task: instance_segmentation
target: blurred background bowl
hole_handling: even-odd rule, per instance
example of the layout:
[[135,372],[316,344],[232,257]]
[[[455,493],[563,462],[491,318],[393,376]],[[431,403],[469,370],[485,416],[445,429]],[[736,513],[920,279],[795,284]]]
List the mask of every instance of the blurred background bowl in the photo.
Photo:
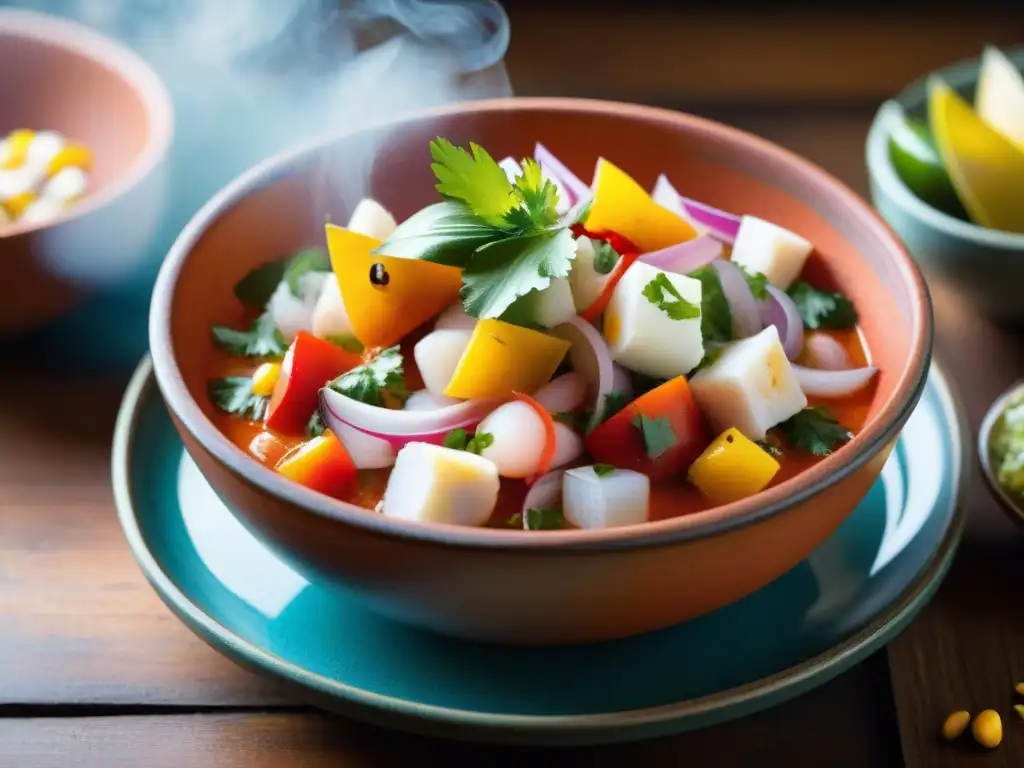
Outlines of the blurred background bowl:
[[141,58],[125,47],[84,26],[44,14],[0,8],[0,136],[19,128],[56,131],[90,148],[95,162],[86,198],[49,223],[0,227],[0,262],[6,271],[4,300],[0,303],[0,337],[30,329],[64,314],[89,293],[116,280],[145,253],[158,228],[166,190],[165,159],[173,133],[173,107],[161,80]]
[[[919,199],[899,177],[890,158],[889,137],[902,109],[907,115],[927,120],[927,79],[935,73],[972,103],[980,68],[980,57],[956,63],[918,79],[879,109],[868,134],[866,156],[871,194],[876,209],[902,239],[929,279],[941,282],[964,297],[981,314],[1003,325],[1024,326],[1024,302],[1019,287],[1024,285],[1024,235],[984,228],[944,213]],[[1024,68],[1024,47],[1005,51],[1019,69]]]

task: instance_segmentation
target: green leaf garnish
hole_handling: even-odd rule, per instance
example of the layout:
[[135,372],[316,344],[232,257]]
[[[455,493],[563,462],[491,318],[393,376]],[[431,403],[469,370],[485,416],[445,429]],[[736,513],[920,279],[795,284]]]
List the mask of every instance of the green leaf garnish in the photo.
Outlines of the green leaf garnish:
[[444,447],[455,450],[464,451],[478,455],[485,449],[493,444],[494,440],[493,434],[489,433],[481,433],[471,437],[465,429],[459,428],[448,432],[443,441]]
[[577,214],[575,223],[585,225],[591,211],[593,203],[593,199],[591,199],[581,208]]
[[383,244],[373,251],[377,254],[419,259],[462,268],[467,267],[473,254],[481,246],[510,237],[512,233],[493,227],[474,214],[464,203],[446,201],[431,205],[419,211],[401,223]]
[[300,297],[300,281],[303,276],[311,272],[327,272],[331,270],[329,254],[324,248],[309,248],[299,252],[287,260],[283,278],[287,283],[293,296]]
[[781,450],[775,445],[767,440],[761,440],[759,441],[755,441],[757,446],[773,457],[781,457],[783,454]]
[[593,470],[595,474],[599,477],[603,477],[615,471],[615,466],[601,463],[593,465]]
[[562,529],[566,527],[564,515],[560,510],[549,508],[532,508],[525,511],[526,530],[555,530]]
[[381,407],[385,406],[384,393],[403,402],[410,396],[405,380],[403,361],[399,346],[396,345],[380,352],[370,361],[347,372],[328,384],[330,388],[352,399],[371,405]]
[[575,412],[571,413],[561,412],[552,413],[552,418],[557,422],[562,423],[576,431],[584,431],[590,419],[591,412]]
[[517,176],[514,188],[514,193],[518,204],[505,214],[504,218],[507,225],[520,232],[526,233],[545,229],[555,224],[559,218],[557,211],[558,197],[557,188],[553,182],[544,178],[539,164],[528,157],[521,162],[521,173]]
[[778,425],[779,430],[789,444],[798,449],[806,451],[817,457],[826,457],[842,444],[852,439],[853,435],[849,429],[840,424],[833,414],[824,407],[811,407],[804,409],[789,419]]
[[768,282],[767,277],[761,272],[753,273],[749,271],[741,265],[736,264],[747,283],[755,299],[760,300],[765,300],[768,296],[768,289],[767,291]]
[[789,289],[788,293],[793,300],[807,328],[840,330],[852,328],[856,325],[858,318],[854,305],[841,293],[820,291],[805,281],[796,281]]
[[605,395],[603,406],[603,412],[601,415],[602,421],[606,421],[613,416],[623,410],[630,401],[628,397],[622,392],[614,390]]
[[306,426],[306,433],[309,438],[313,438],[321,436],[326,430],[319,409],[315,409]]
[[213,341],[220,347],[233,356],[262,358],[269,357],[283,357],[287,351],[288,344],[277,328],[269,313],[264,313],[256,320],[248,331],[241,331],[224,326],[216,325],[211,328]]
[[664,272],[659,272],[644,288],[642,292],[644,297],[652,304],[667,314],[669,318],[676,321],[700,317],[700,307],[684,299],[668,278]]
[[357,354],[361,354],[365,349],[364,345],[352,334],[330,334],[326,336],[326,340],[347,351]]
[[620,255],[606,240],[591,238],[591,242],[594,250],[594,270],[599,274],[605,275],[610,274],[615,267],[619,260]]
[[664,416],[652,419],[642,413],[635,416],[632,423],[640,431],[643,438],[646,452],[650,460],[655,460],[676,445],[678,439],[669,421]]
[[731,311],[723,290],[717,271],[712,266],[706,266],[693,271],[689,276],[700,281],[702,285],[701,316],[702,320],[701,324],[702,334],[706,346],[710,342],[724,343],[732,340],[733,334],[733,327]]
[[287,257],[266,263],[253,269],[235,285],[234,291],[236,296],[244,305],[262,309],[266,304],[283,278],[287,262]]
[[212,401],[216,407],[225,412],[252,421],[260,421],[264,419],[270,398],[253,394],[251,377],[239,376],[232,376],[210,381],[208,385],[208,391]]
[[430,144],[431,157],[435,161],[430,165],[438,180],[436,188],[446,199],[458,201],[466,205],[475,216],[493,227],[502,228],[506,226],[505,216],[516,204],[517,200],[513,187],[504,171],[482,147],[470,142],[471,153],[439,137]]
[[557,231],[526,235],[502,240],[486,245],[473,254],[470,264],[464,271],[461,295],[467,314],[479,318],[500,318],[516,299],[534,290],[545,290],[553,279],[568,276],[575,253],[572,233],[567,229]]
[[453,450],[465,450],[467,443],[470,438],[466,430],[462,428],[458,428],[447,433],[443,440],[443,446]]

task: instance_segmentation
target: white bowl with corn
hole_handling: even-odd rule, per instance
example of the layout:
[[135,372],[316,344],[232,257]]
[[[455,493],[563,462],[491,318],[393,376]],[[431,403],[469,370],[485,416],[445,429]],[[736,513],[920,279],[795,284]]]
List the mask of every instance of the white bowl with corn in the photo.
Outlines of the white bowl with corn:
[[86,146],[70,141],[56,131],[36,131],[19,128],[0,140],[0,227],[16,223],[37,224],[51,220],[84,197],[88,190],[89,174],[92,168],[92,154]]

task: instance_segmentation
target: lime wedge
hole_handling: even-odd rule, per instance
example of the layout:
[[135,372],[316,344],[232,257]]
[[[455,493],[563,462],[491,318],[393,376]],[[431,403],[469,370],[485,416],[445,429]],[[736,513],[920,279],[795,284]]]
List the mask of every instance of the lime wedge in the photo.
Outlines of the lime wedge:
[[982,56],[980,73],[975,96],[975,109],[979,117],[1024,151],[1024,76],[1004,54],[996,48],[990,46],[985,48]]
[[898,104],[892,102],[893,106],[888,123],[889,127],[889,147],[890,157],[897,174],[915,196],[935,208],[967,221],[968,216],[957,196],[945,167],[936,148],[928,126],[922,121],[907,115]]
[[931,127],[937,148],[957,192],[972,220],[980,226],[1024,234],[1024,152],[979,117],[965,100],[937,77],[929,81],[929,111]]

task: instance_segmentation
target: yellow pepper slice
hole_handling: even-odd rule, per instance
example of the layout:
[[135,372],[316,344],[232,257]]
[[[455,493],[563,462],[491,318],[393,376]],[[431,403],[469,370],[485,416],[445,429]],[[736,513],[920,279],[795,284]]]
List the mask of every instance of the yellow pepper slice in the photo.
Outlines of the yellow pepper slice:
[[456,268],[415,259],[374,255],[372,251],[381,245],[380,241],[328,223],[326,231],[331,262],[354,335],[367,347],[388,347],[398,342],[411,331],[456,301],[461,287],[461,271]]
[[585,225],[588,231],[596,233],[613,231],[628,239],[643,252],[654,251],[695,238],[696,233],[692,226],[681,217],[656,203],[644,188],[623,171],[604,158],[600,158],[596,168],[594,197]]
[[16,219],[20,217],[24,212],[36,199],[36,194],[32,192],[25,192],[4,200],[0,205],[5,208],[12,218]]
[[549,380],[571,346],[570,342],[541,332],[510,324],[494,319],[486,319],[477,322],[472,336],[444,393],[448,396],[462,399],[479,398],[498,398],[514,392],[532,393]]
[[23,129],[12,131],[6,138],[7,144],[7,150],[4,157],[0,158],[0,170],[9,170],[17,168],[24,163],[29,147],[35,136],[34,131]]
[[63,170],[70,167],[77,167],[84,171],[90,171],[92,167],[92,156],[90,150],[83,145],[75,144],[70,144],[65,146],[50,160],[46,174],[51,177]]
[[734,428],[730,428],[713,441],[689,468],[689,481],[715,504],[724,504],[750,496],[764,489],[780,469],[780,464],[759,446]]
[[270,397],[273,393],[281,372],[281,367],[280,363],[268,362],[259,366],[253,374],[251,388],[254,395],[259,396]]

